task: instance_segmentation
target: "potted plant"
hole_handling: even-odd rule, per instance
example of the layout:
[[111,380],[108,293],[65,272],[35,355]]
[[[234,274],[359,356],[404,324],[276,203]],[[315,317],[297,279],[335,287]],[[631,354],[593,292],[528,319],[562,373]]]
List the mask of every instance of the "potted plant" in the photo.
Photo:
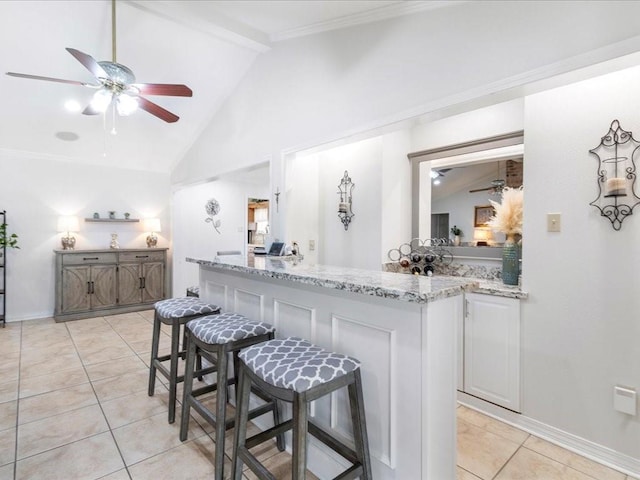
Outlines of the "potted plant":
[[[18,245],[18,236],[14,233],[8,235],[7,230],[8,225],[5,223],[0,224],[0,249],[9,248],[20,248]],[[0,250],[0,256],[3,254]]]
[[460,243],[460,237],[464,235],[463,234],[462,230],[455,225],[451,228],[451,232],[454,236],[454,245],[459,247]]

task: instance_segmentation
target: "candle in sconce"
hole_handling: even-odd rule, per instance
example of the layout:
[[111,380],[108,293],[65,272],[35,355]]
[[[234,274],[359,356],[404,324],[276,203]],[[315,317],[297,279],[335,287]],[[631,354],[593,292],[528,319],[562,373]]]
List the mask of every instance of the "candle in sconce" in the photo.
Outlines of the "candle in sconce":
[[347,213],[348,211],[348,204],[343,202],[342,201],[339,205],[338,213]]
[[605,197],[609,197],[626,196],[626,178],[609,178],[606,182],[605,193]]

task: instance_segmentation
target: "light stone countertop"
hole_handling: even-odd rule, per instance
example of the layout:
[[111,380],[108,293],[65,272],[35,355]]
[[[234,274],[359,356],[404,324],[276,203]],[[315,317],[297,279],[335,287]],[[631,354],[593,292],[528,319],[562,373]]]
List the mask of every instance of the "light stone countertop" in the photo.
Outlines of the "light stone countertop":
[[528,293],[522,290],[520,286],[514,286],[506,285],[500,280],[490,280],[465,277],[471,280],[475,280],[479,286],[472,293],[476,293],[520,299],[528,299]]
[[275,257],[251,256],[246,258],[242,256],[225,256],[207,260],[186,257],[186,261],[204,266],[268,277],[372,296],[422,304],[476,290],[480,286],[477,280],[463,277],[441,276],[428,277],[332,266],[306,264],[300,261]]

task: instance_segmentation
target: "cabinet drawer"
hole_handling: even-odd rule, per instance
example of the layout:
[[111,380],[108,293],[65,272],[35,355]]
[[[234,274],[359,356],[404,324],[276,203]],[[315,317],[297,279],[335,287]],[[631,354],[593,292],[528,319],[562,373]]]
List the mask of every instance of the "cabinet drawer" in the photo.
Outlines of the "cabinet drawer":
[[62,260],[62,265],[100,264],[113,264],[117,263],[117,254],[109,252],[110,253],[86,253],[68,254],[64,254]]
[[119,257],[121,263],[128,262],[128,263],[135,262],[161,262],[165,260],[164,252],[154,251],[147,252],[143,251],[137,252],[120,252]]

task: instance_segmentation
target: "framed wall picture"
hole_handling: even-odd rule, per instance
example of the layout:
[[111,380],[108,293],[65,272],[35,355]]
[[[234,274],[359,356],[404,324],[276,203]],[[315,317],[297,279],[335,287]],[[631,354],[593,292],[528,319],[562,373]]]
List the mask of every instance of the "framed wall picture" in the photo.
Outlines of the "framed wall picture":
[[474,227],[485,227],[488,223],[495,213],[495,208],[491,205],[487,205],[485,206],[475,206],[474,223]]

